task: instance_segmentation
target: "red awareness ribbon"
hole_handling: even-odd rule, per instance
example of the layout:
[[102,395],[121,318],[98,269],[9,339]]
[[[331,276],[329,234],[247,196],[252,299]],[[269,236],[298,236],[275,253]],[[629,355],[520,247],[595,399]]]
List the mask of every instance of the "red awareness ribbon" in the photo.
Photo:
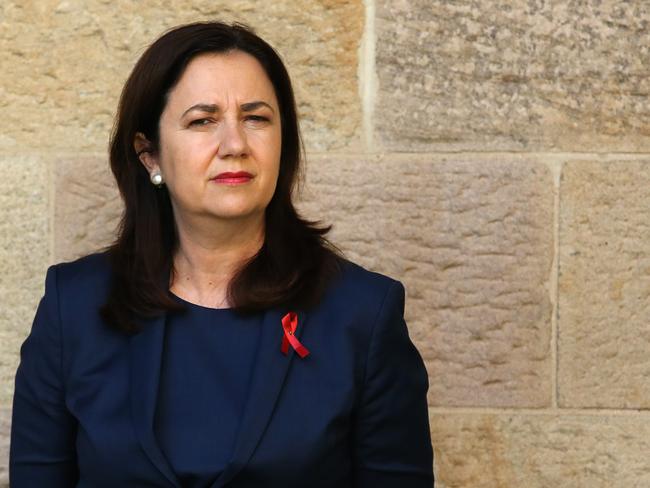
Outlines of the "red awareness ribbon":
[[282,325],[284,332],[281,347],[281,351],[284,355],[288,354],[289,343],[302,359],[310,353],[300,342],[295,336],[294,334],[298,324],[297,314],[293,312],[288,312],[282,319]]

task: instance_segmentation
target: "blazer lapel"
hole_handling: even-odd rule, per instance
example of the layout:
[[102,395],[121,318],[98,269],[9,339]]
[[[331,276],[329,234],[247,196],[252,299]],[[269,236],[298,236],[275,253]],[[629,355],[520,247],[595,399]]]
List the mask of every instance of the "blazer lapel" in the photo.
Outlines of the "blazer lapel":
[[130,396],[132,417],[135,431],[144,451],[156,467],[174,487],[180,488],[180,484],[176,476],[158,445],[154,436],[153,425],[161,367],[161,362],[166,314],[150,320],[143,321],[144,329],[131,337],[129,347],[130,385]]
[[[290,346],[288,355],[284,355],[281,351],[281,346],[283,334],[281,319],[288,311],[287,309],[275,309],[265,312],[250,388],[241,419],[230,462],[210,488],[219,488],[227,483],[247,464],[260,440],[269,421],[282,388],[291,362],[297,354]],[[307,315],[301,311],[296,311],[298,318],[298,324],[294,335],[299,338],[302,332]],[[298,356],[297,361],[309,360],[309,356],[303,359]],[[304,346],[310,348],[309,343]]]

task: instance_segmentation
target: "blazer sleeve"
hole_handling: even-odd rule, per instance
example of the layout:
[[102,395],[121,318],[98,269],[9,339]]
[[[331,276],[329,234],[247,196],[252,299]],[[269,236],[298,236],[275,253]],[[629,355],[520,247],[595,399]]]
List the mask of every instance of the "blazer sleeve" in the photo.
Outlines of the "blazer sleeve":
[[9,468],[10,484],[12,488],[42,487],[65,488],[75,487],[78,477],[75,446],[76,422],[65,406],[62,376],[62,353],[61,324],[59,312],[56,267],[52,266],[47,270],[44,295],[39,304],[30,333],[20,348],[20,363],[16,373],[12,415]]
[[433,453],[430,436],[427,399],[428,375],[421,357],[409,337],[407,327],[403,317],[405,292],[402,283],[395,281],[389,289],[382,304],[373,330],[366,363],[365,382],[355,426],[355,488],[430,488],[434,486],[433,469]]

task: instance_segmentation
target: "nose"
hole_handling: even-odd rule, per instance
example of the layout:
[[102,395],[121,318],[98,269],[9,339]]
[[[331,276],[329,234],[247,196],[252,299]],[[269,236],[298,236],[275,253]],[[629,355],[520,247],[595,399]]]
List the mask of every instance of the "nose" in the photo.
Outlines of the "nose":
[[224,121],[221,128],[219,136],[219,143],[218,154],[220,158],[224,158],[231,157],[236,158],[245,157],[248,153],[248,146],[245,132],[238,122],[234,121]]

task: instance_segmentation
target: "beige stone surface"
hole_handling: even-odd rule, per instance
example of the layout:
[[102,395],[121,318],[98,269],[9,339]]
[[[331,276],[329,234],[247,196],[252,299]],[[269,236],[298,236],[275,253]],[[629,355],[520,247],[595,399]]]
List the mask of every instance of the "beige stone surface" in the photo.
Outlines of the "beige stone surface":
[[54,257],[56,262],[75,259],[85,254],[97,251],[114,241],[123,205],[106,157],[86,157],[62,157],[57,160],[55,167],[54,232]]
[[607,416],[564,414],[558,411],[557,415],[516,413],[486,414],[459,413],[455,414],[430,414],[432,441],[434,446],[437,481],[436,487],[445,488],[544,488],[555,487],[588,488],[644,488],[650,485],[650,465],[647,454],[650,450],[650,417],[646,414],[636,416],[616,415]]
[[7,407],[0,407],[0,488],[9,488],[8,470],[9,449],[11,418],[11,409]]
[[43,291],[50,246],[48,226],[49,222],[48,172],[47,163],[44,159],[33,156],[0,157],[0,255],[0,360],[0,407],[11,404],[15,371],[18,364],[20,346],[30,329],[37,303]]
[[105,150],[121,87],[137,58],[150,43],[164,31],[181,23],[212,19],[244,21],[252,26],[283,55],[294,81],[308,148],[317,149],[355,147],[359,144],[361,116],[357,79],[357,50],[363,28],[363,6],[361,0],[323,0],[258,2],[254,0],[227,1],[115,0],[3,0],[0,4],[0,111],[0,148],[20,149],[24,148]]
[[379,88],[375,108],[375,142],[379,148],[405,152],[455,149],[643,151],[650,149],[650,79],[647,74],[650,63],[650,9],[647,1],[588,0],[579,2],[514,0],[507,2],[404,0],[377,0],[376,67]]
[[562,406],[629,408],[650,408],[650,160],[609,162],[587,161],[573,161],[564,165],[561,182],[559,348],[559,399]]
[[307,180],[300,207],[305,216],[334,224],[332,238],[352,260],[403,281],[407,289],[407,321],[411,335],[427,364],[430,380],[429,405],[460,406],[547,406],[551,400],[551,337],[552,305],[549,296],[549,280],[552,276],[554,203],[552,174],[544,163],[523,158],[473,158],[450,155],[446,156],[394,156],[362,158],[338,156],[311,158],[308,163]]

